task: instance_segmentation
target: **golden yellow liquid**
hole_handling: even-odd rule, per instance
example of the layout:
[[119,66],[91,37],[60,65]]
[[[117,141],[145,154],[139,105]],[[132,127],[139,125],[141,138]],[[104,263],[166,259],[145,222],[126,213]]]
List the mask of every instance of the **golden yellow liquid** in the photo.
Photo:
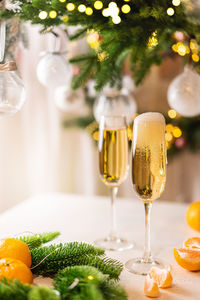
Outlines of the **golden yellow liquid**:
[[156,199],[160,197],[160,196],[164,190],[166,179],[166,163],[167,159],[166,154],[165,127],[165,122],[152,121],[148,122],[144,120],[144,122],[139,122],[134,128],[133,150],[132,169],[132,180],[134,188],[141,199],[145,202],[151,202]]
[[101,178],[106,185],[113,186],[117,186],[121,184],[125,179],[127,174],[128,162],[128,140],[126,127],[121,129],[105,129],[100,133],[99,144],[99,164],[100,174]]

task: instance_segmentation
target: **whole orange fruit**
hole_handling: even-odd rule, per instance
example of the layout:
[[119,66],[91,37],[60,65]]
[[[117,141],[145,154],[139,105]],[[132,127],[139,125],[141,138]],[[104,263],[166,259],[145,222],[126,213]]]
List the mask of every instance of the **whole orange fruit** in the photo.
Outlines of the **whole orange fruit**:
[[8,257],[16,259],[21,261],[30,268],[32,263],[31,258],[31,256],[29,248],[26,243],[22,242],[22,241],[11,238],[6,238],[8,239],[1,239],[0,242],[0,259],[6,257]]
[[200,201],[198,201],[191,204],[190,205],[187,210],[186,215],[186,220],[189,226],[194,229],[198,231],[200,231]]
[[22,262],[18,260],[11,258],[4,258],[0,259],[0,280],[3,278],[13,279],[17,279],[23,283],[26,284],[26,283],[31,284],[33,281],[33,275],[29,268]]

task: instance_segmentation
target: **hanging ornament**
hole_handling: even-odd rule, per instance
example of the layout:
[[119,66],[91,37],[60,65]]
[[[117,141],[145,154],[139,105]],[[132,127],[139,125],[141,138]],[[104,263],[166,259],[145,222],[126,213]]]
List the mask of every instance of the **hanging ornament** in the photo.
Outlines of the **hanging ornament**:
[[43,84],[46,87],[54,89],[60,86],[70,85],[71,84],[72,74],[72,68],[71,66],[66,60],[63,56],[63,52],[46,52],[39,62],[37,68],[37,75],[38,79],[42,85]]
[[175,110],[181,115],[185,117],[192,117],[196,116],[200,114],[200,76],[188,66],[186,66],[183,73],[178,76],[173,80],[168,89],[168,102],[171,108]]
[[127,125],[128,124],[129,124],[133,121],[133,117],[137,110],[137,105],[131,93],[134,87],[129,85],[129,91],[126,86],[125,84],[120,91],[115,87],[112,88],[107,86],[103,89],[102,93],[97,98],[94,105],[93,111],[96,121],[99,122],[102,115],[109,115],[113,116],[118,115],[122,115],[126,116]]
[[55,94],[55,98],[54,98],[56,106],[61,110],[70,114],[74,115],[83,116],[87,115],[89,113],[89,109],[84,100],[85,95],[83,89],[79,89],[75,91],[73,91],[67,86],[61,86],[56,89]]
[[4,64],[0,64],[0,115],[1,117],[6,116],[10,116],[14,114],[20,110],[23,105],[25,101],[25,92],[23,84],[21,79],[16,72],[17,68],[15,62],[9,62]]
[[[17,71],[16,63],[11,61],[6,63],[2,63],[4,59],[6,36],[6,24],[4,20],[0,24],[0,117],[9,116],[13,115],[20,110],[23,105],[25,101],[25,92],[23,84],[21,79],[18,75],[16,71]],[[0,9],[4,8],[5,1],[0,1]]]

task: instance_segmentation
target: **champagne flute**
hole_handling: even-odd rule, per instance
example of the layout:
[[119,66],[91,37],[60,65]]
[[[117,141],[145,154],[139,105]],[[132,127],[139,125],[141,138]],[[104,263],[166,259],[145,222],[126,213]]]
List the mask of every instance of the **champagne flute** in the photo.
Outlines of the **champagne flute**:
[[129,260],[125,266],[131,272],[136,274],[145,275],[148,273],[152,266],[163,266],[162,262],[156,259],[151,256],[150,237],[150,214],[153,201],[160,197],[160,196],[164,190],[166,178],[166,166],[167,158],[166,151],[165,128],[165,120],[162,114],[148,112],[150,113],[144,113],[135,118],[133,132],[132,161],[132,180],[134,189],[141,200],[143,201],[145,209],[145,244],[143,257]]
[[133,244],[128,242],[117,235],[116,230],[116,222],[114,205],[119,185],[126,179],[128,171],[128,140],[127,131],[126,120],[124,116],[102,116],[100,121],[99,132],[99,141],[98,145],[99,157],[99,165],[100,177],[106,186],[107,185],[110,191],[111,201],[111,213],[110,217],[111,221],[111,230],[109,236],[103,239],[95,241],[95,245],[96,245],[107,250],[116,250],[120,251],[132,248]]

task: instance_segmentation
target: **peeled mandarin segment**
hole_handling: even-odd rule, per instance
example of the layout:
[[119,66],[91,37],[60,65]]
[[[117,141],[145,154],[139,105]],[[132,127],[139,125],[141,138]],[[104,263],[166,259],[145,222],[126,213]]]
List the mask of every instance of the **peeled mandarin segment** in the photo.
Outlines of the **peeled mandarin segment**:
[[200,201],[196,201],[198,202],[191,203],[186,212],[186,220],[189,226],[195,230],[200,231]]
[[144,294],[148,297],[155,298],[159,296],[159,289],[157,284],[152,277],[151,279],[149,275],[147,275],[145,279],[144,290]]
[[199,249],[200,251],[200,237],[194,237],[192,238],[188,238],[184,243],[184,247],[187,247],[193,249]]
[[167,288],[171,286],[173,279],[171,273],[169,269],[161,269],[156,267],[152,267],[150,271],[150,276],[155,280],[158,285],[158,287],[163,288]]
[[22,242],[22,241],[11,238],[6,238],[8,239],[1,239],[0,242],[0,258],[8,257],[13,258],[14,258],[21,261],[25,264],[30,268],[32,263],[31,258],[31,256],[29,248],[26,243]]
[[4,259],[0,259],[0,281],[2,278],[17,279],[23,283],[26,284],[31,284],[33,281],[33,275],[29,268],[22,262],[18,260],[11,258],[2,258]]
[[188,270],[193,271],[199,271],[200,269],[200,250],[187,248],[180,248],[178,249],[174,248],[174,256],[178,264],[182,267]]

